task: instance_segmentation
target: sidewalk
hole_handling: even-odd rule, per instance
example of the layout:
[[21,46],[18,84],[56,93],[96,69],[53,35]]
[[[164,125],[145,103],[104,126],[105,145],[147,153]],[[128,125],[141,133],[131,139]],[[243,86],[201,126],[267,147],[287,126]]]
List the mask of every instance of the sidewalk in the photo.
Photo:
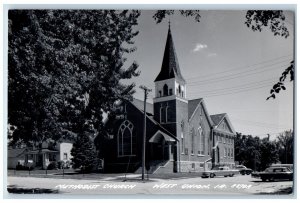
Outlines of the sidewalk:
[[[46,170],[35,170],[28,172],[30,171],[19,171],[9,170],[7,174],[8,176],[15,177],[34,177],[43,178],[72,179],[89,180],[120,181],[141,180],[141,174],[137,174],[131,173],[127,174],[117,173],[113,174],[99,173],[90,173],[86,174],[80,173],[72,169],[68,169],[63,172],[63,170],[48,170],[46,173]],[[162,179],[169,180],[167,179],[174,180],[181,179],[194,178],[201,177],[202,173],[170,173],[168,174],[149,174],[144,176],[145,180],[150,179]]]

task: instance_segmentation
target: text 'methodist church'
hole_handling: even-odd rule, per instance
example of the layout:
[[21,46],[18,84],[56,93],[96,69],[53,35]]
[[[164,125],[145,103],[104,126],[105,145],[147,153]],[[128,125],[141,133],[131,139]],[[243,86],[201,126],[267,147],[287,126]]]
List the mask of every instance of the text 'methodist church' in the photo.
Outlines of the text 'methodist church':
[[[149,173],[198,172],[208,169],[215,165],[225,165],[230,166],[234,165],[234,140],[235,132],[226,113],[214,115],[209,115],[204,102],[202,98],[190,100],[186,99],[186,82],[181,73],[177,57],[170,27],[169,27],[161,69],[154,81],[155,85],[155,97],[152,104],[147,102],[146,109],[146,168]],[[144,102],[140,100],[135,99],[131,102],[120,102],[116,105],[122,116],[117,119],[107,119],[106,126],[109,131],[108,135],[105,136],[103,148],[104,154],[104,172],[141,172],[144,111]]]

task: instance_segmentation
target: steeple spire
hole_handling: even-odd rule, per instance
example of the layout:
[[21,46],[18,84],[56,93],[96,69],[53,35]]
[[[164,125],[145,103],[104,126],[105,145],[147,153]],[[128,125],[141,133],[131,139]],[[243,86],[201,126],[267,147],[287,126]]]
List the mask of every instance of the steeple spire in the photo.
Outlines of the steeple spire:
[[168,32],[167,37],[162,64],[161,70],[157,77],[156,76],[155,82],[172,78],[175,78],[184,82],[186,82],[185,81],[181,74],[177,57],[174,44],[173,42],[171,30],[170,25],[170,19],[169,21]]

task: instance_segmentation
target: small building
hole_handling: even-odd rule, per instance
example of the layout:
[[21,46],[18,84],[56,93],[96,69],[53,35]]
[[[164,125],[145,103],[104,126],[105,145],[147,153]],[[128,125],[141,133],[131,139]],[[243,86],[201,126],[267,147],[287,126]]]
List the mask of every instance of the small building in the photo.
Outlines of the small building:
[[21,165],[25,165],[25,156],[26,148],[19,148],[13,149],[15,148],[9,148],[8,151],[8,158],[7,165],[9,169],[15,169],[18,164]]
[[46,142],[44,142],[39,146],[41,147],[34,147],[30,148],[26,147],[20,149],[16,148],[12,148],[8,149],[8,168],[11,169],[15,169],[18,164],[24,166],[33,167],[43,169],[47,169],[48,165],[52,162],[64,161],[65,163],[67,162],[71,162],[71,151],[73,144],[69,142],[59,142],[54,145],[51,144]]

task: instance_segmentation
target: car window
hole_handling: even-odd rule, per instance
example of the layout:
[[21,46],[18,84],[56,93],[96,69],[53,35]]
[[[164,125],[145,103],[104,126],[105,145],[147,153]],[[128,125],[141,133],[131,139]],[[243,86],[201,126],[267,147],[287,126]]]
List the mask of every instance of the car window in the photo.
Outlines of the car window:
[[272,168],[268,168],[264,170],[266,171],[264,172],[272,172]]
[[282,172],[282,169],[280,168],[278,169],[274,169],[273,172]]

